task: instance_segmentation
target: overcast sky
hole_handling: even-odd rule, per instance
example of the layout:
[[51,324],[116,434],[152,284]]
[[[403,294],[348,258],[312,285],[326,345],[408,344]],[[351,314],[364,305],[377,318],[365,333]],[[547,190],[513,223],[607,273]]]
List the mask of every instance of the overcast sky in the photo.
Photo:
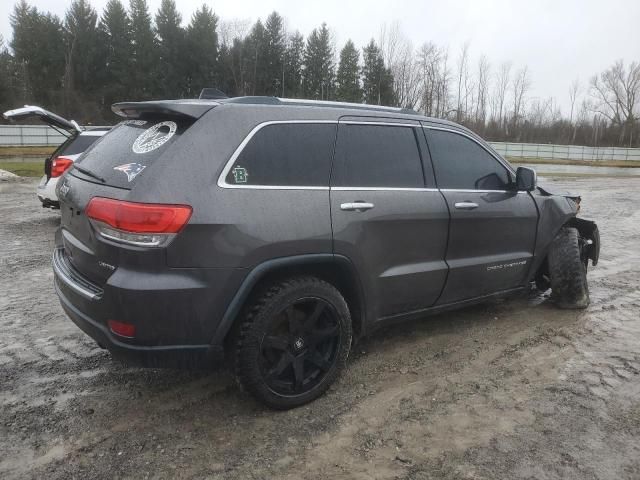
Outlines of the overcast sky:
[[[298,29],[305,35],[322,22],[326,21],[334,35],[338,50],[349,37],[361,48],[371,37],[378,38],[381,25],[399,21],[404,34],[417,46],[429,41],[448,47],[452,58],[456,58],[462,45],[468,41],[474,62],[482,53],[486,54],[494,67],[505,61],[512,61],[516,69],[525,65],[529,67],[532,81],[531,97],[554,97],[566,111],[569,84],[578,77],[585,91],[590,76],[606,68],[617,59],[640,62],[640,0],[475,0],[397,0],[393,1],[359,0],[324,0],[312,2],[297,0],[225,0],[207,3],[222,20],[245,19],[253,22],[275,10],[285,17],[290,30]],[[11,35],[9,16],[15,3],[11,0],[0,0],[0,31],[7,42]],[[51,0],[30,0],[38,9],[52,12],[62,17],[71,1]],[[178,0],[185,24],[203,0]],[[90,0],[99,13],[108,0]],[[155,14],[161,0],[148,0],[151,12]]]

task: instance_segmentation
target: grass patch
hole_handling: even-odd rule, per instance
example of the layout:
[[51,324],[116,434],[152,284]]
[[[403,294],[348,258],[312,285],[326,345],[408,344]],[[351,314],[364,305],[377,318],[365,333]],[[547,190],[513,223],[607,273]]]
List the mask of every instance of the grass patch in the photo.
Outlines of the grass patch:
[[540,164],[563,165],[574,165],[598,167],[611,167],[634,168],[640,168],[640,161],[634,160],[596,160],[592,161],[584,160],[554,159],[546,159],[531,157],[506,157],[510,163],[521,164]]
[[44,162],[4,162],[0,161],[0,169],[5,170],[20,176],[25,177],[39,177],[44,175]]
[[52,146],[0,146],[0,157],[9,157],[32,156],[49,156],[58,147]]

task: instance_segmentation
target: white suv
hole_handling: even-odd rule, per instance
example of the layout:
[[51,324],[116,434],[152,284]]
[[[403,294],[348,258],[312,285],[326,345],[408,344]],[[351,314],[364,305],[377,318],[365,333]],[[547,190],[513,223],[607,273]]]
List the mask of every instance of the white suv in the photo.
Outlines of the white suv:
[[89,129],[79,126],[74,120],[67,120],[53,113],[36,106],[25,106],[25,107],[8,111],[3,114],[6,119],[15,120],[21,120],[34,117],[38,118],[67,137],[66,141],[61,144],[45,162],[44,169],[44,175],[38,185],[37,190],[37,195],[44,207],[59,208],[59,202],[55,190],[58,180],[65,171],[69,169],[82,153],[86,150],[99,138],[109,131],[109,127],[98,127]]

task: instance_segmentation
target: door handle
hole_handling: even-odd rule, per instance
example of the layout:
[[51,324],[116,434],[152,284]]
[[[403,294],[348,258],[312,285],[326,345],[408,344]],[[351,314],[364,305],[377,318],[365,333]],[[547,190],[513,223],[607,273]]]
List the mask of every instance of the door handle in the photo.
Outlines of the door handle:
[[473,202],[458,202],[454,204],[454,205],[456,209],[467,210],[472,210],[478,208],[478,204]]
[[367,202],[361,202],[357,201],[359,202],[343,203],[340,206],[341,210],[346,211],[365,211],[374,208],[374,204]]

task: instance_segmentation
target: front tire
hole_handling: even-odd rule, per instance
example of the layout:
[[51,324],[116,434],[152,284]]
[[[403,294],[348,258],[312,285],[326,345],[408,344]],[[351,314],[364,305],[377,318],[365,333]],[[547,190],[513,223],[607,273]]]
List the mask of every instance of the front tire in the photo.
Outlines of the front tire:
[[579,234],[577,228],[563,227],[552,243],[548,257],[548,261],[552,293],[551,298],[560,308],[571,309],[579,309],[586,308],[590,302],[588,285],[586,275],[586,262],[582,260]]
[[264,290],[245,312],[238,335],[235,364],[237,380],[243,388],[264,404],[276,409],[289,409],[308,403],[322,395],[336,379],[345,366],[351,345],[352,335],[351,319],[348,306],[339,291],[329,283],[314,277],[297,277],[273,283]]

